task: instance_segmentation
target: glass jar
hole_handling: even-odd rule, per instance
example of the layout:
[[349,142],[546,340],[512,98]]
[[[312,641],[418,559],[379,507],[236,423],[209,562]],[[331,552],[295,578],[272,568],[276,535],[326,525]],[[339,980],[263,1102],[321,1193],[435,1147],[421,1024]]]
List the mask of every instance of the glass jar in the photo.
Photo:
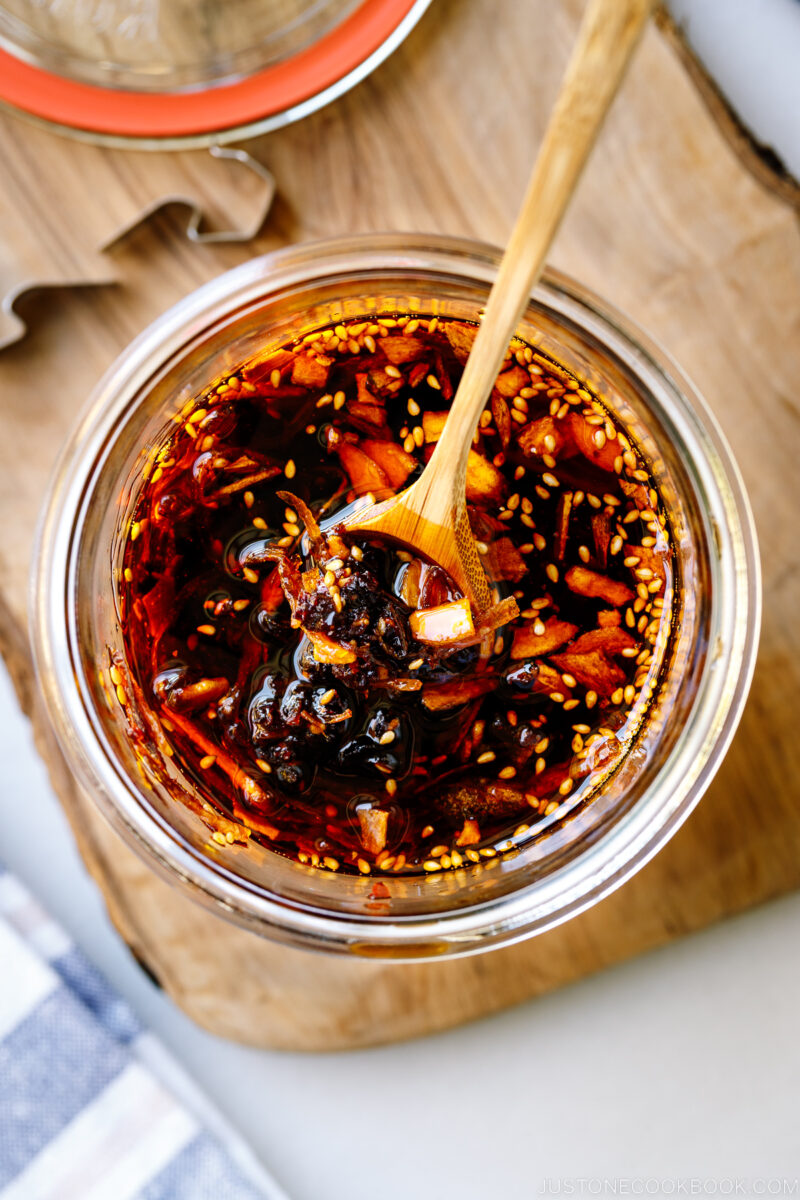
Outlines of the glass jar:
[[352,14],[359,0],[230,0],[201,6],[181,0],[17,0],[0,0],[0,44],[18,56],[60,76],[90,85],[160,93],[214,86],[245,77],[292,56],[321,38]]
[[46,504],[38,541],[32,607],[36,666],[53,724],[74,774],[121,835],[166,878],[235,923],[294,946],[397,959],[472,953],[539,933],[594,904],[647,862],[688,816],[719,766],[737,724],[752,676],[759,625],[759,568],[753,523],[737,467],[710,411],[674,363],[632,324],[573,281],[551,271],[537,288],[520,326],[519,335],[565,365],[615,410],[645,453],[672,518],[678,580],[675,630],[659,691],[621,766],[588,802],[565,805],[535,826],[527,843],[475,865],[423,877],[386,877],[388,897],[375,904],[373,877],[342,877],[291,861],[255,843],[229,846],[213,840],[190,780],[171,761],[138,754],[108,680],[109,653],[124,655],[116,597],[124,537],[149,449],[161,442],[174,414],[190,399],[264,350],[327,323],[374,314],[414,313],[477,320],[499,261],[498,251],[475,242],[424,235],[391,234],[300,245],[251,261],[202,287],[157,320],[121,356],[98,386],[64,450]]

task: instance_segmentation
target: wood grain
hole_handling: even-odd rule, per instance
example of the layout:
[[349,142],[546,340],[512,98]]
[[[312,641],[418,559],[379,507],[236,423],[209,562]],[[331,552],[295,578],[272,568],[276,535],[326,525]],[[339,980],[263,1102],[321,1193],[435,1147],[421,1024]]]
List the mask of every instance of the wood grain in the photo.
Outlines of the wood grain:
[[[150,874],[75,790],[32,700],[24,623],[28,560],[35,514],[58,446],[95,379],[131,336],[173,300],[249,253],[240,246],[193,246],[177,236],[169,216],[139,229],[114,252],[127,286],[102,293],[76,292],[57,312],[48,296],[29,301],[49,310],[30,338],[0,357],[3,436],[0,440],[0,627],[5,649],[82,850],[124,937],[188,1014],[216,1032],[259,1044],[311,1049],[369,1044],[442,1028],[553,988],[790,889],[800,884],[800,742],[793,727],[800,670],[796,466],[800,452],[800,241],[795,214],[758,186],[725,143],[669,46],[649,30],[553,249],[552,261],[629,312],[677,358],[705,393],[732,443],[752,498],[761,537],[766,598],[759,667],[739,734],[713,786],[682,830],[638,876],[590,912],[531,942],[470,959],[407,967],[337,960],[277,948],[210,916]],[[581,0],[530,0],[524,25],[517,0],[438,0],[406,44],[372,77],[340,102],[256,147],[280,183],[270,225],[252,249],[264,250],[294,239],[373,229],[433,229],[502,242],[508,233],[578,22]]]
[[113,254],[103,253],[154,212],[168,205],[185,211],[184,231],[191,241],[247,241],[261,228],[274,196],[274,181],[268,170],[255,158],[235,147],[155,156],[144,152],[111,153],[83,142],[57,137],[32,124],[0,112],[0,284],[0,350],[25,335],[24,311],[37,312],[20,305],[21,296],[35,288],[111,284],[119,279]]

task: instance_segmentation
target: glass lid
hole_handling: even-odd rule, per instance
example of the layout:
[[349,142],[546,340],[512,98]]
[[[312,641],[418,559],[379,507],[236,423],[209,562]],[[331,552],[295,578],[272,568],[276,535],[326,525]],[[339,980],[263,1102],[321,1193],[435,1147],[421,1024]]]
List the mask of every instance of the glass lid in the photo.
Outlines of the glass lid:
[[284,125],[325,104],[358,82],[398,45],[422,14],[430,0],[0,0],[0,100],[25,114],[96,141],[157,148],[228,141]]
[[0,3],[0,43],[10,52],[63,77],[95,86],[162,92],[210,86],[242,78],[293,55],[325,35],[358,7],[358,0],[180,0],[9,0]]

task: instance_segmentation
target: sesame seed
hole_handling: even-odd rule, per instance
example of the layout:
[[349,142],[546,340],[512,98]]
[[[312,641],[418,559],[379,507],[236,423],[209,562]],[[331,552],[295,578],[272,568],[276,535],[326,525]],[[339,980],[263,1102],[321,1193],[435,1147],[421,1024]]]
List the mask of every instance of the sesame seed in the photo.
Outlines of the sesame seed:
[[513,778],[516,774],[516,769],[510,765],[501,769],[498,773],[498,778],[503,779],[508,779]]
[[437,861],[430,859],[423,862],[423,869],[427,872],[433,872],[441,870],[441,864]]
[[496,757],[495,753],[492,751],[486,751],[477,757],[477,763],[481,765],[489,763],[494,761]]
[[289,459],[285,465],[284,472],[285,476],[290,479],[295,477],[296,471],[296,466],[293,460]]
[[395,739],[395,734],[393,730],[388,730],[383,733],[379,739],[379,744],[384,745],[391,744]]
[[551,563],[546,566],[545,572],[549,580],[554,583],[558,582],[559,576],[558,568],[553,564]]
[[335,393],[333,397],[333,403],[334,409],[338,411],[344,406],[346,399],[345,393],[340,390]]
[[542,477],[543,482],[549,486],[554,488],[560,486],[559,481],[555,476],[548,472],[543,474]]
[[215,764],[216,760],[215,756],[212,754],[208,754],[201,758],[199,764],[200,767],[205,770],[211,767]]
[[205,624],[197,626],[197,632],[203,635],[210,636],[214,636],[216,632],[215,626],[208,624]]
[[319,697],[319,704],[324,706],[331,702],[335,698],[336,694],[335,689],[331,688],[326,691],[323,695]]
[[393,797],[397,791],[397,782],[392,778],[388,778],[385,782],[385,789],[388,794]]

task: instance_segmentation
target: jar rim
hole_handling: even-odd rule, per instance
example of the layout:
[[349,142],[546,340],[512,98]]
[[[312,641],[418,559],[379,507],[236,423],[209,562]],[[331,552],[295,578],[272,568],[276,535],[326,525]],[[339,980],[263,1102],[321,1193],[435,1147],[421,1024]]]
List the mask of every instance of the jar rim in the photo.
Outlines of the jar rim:
[[[636,377],[656,379],[671,398],[671,423],[691,453],[691,466],[710,505],[718,544],[719,579],[711,594],[712,635],[719,650],[703,670],[690,724],[681,730],[661,769],[629,811],[561,870],[499,896],[450,911],[388,918],[302,908],[218,867],[164,826],[144,807],[101,744],[81,696],[73,667],[77,630],[72,607],[65,608],[91,468],[135,397],[140,398],[159,366],[223,315],[232,316],[254,299],[355,266],[388,275],[392,269],[466,273],[477,283],[476,268],[492,273],[502,252],[481,242],[437,235],[369,234],[291,246],[254,259],[207,283],[162,315],[131,343],[97,385],[60,456],[42,512],[35,550],[31,608],[35,666],[49,716],[74,773],[118,831],[167,879],[189,884],[198,899],[240,924],[292,944],[380,957],[419,958],[472,953],[539,933],[581,912],[620,885],[652,857],[689,815],[710,782],[738,725],[754,669],[760,621],[760,571],[754,523],[738,468],[713,413],[671,357],[634,323],[588,289],[559,272],[548,270],[532,296],[557,316],[568,314],[601,340],[604,348],[635,362]],[[677,783],[669,765],[684,763]]]

